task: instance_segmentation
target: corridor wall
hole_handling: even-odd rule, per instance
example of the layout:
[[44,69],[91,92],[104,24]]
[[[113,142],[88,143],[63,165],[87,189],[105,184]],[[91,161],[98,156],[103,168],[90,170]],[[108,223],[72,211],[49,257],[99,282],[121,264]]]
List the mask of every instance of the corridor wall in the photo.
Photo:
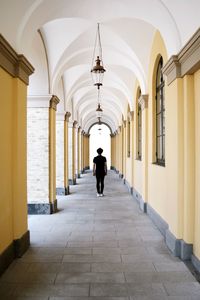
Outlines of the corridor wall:
[[[197,30],[185,46],[178,54],[173,56],[169,59],[164,42],[159,32],[155,32],[152,47],[149,64],[148,89],[148,94],[144,95],[138,96],[139,82],[137,82],[133,93],[134,101],[133,105],[134,111],[133,131],[131,136],[132,166],[132,179],[131,179],[128,168],[124,175],[124,181],[128,186],[134,197],[138,202],[141,209],[149,215],[159,228],[165,238],[167,245],[174,255],[179,257],[184,260],[190,259],[198,270],[200,270],[200,163],[199,155],[200,151],[200,54],[200,30]],[[165,75],[164,85],[165,113],[165,164],[160,164],[156,163],[156,154],[155,133],[156,129],[155,110],[156,88],[156,77],[158,62],[162,56],[164,66],[162,70]],[[142,114],[142,134],[141,161],[138,157],[138,101],[141,106]],[[121,134],[120,133],[113,137],[116,148],[114,156],[118,153],[123,153],[124,147],[121,146]],[[118,171],[120,171],[120,162],[118,161],[114,167]],[[130,158],[126,156],[126,166],[130,165]],[[122,146],[126,142],[122,136],[123,141]]]
[[27,88],[29,76],[33,73],[34,69],[23,55],[18,55],[5,39],[0,34],[0,82],[1,98],[0,121],[0,184],[1,182],[0,194],[0,274],[4,271],[11,261],[16,257],[20,257],[25,252],[29,245],[29,232],[27,226],[27,181],[26,161],[27,157],[26,140],[26,108]]

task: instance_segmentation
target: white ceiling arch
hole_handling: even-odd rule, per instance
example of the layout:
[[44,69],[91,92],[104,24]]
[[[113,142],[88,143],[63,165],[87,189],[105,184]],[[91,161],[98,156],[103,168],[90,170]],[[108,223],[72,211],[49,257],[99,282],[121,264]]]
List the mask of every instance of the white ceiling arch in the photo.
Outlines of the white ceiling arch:
[[[103,0],[99,1],[95,0],[21,0],[17,1],[9,0],[0,0],[0,26],[5,37],[18,52],[25,54],[32,64],[37,68],[29,89],[31,94],[52,93],[60,96],[65,104],[64,108],[66,111],[70,109],[75,110],[74,116],[80,113],[80,119],[84,116],[84,124],[86,124],[86,118],[90,117],[91,110],[88,104],[92,101],[92,108],[97,101],[90,77],[91,62],[97,22],[100,22],[100,26],[103,50],[104,63],[107,71],[105,75],[102,95],[105,102],[105,112],[116,111],[115,117],[119,118],[121,113],[125,116],[128,104],[132,111],[134,106],[133,93],[136,79],[138,80],[143,94],[148,93],[147,86],[148,67],[153,35],[155,30],[159,30],[166,46],[168,57],[178,52],[199,26],[199,18],[200,2],[196,0],[181,0],[155,0]],[[39,29],[43,40],[43,46],[36,37]],[[46,65],[48,65],[49,77],[47,75]],[[45,58],[44,49],[48,63],[44,62]],[[44,44],[43,54],[40,53]],[[113,122],[112,115],[109,122]],[[88,112],[84,110],[87,106]],[[47,84],[47,76],[49,79]]]

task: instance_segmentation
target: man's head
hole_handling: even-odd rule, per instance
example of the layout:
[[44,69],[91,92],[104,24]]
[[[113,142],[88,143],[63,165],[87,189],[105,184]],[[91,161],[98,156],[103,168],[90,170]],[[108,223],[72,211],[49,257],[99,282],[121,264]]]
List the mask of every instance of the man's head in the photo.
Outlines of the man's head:
[[97,151],[98,154],[101,155],[103,151],[103,149],[102,148],[98,148]]

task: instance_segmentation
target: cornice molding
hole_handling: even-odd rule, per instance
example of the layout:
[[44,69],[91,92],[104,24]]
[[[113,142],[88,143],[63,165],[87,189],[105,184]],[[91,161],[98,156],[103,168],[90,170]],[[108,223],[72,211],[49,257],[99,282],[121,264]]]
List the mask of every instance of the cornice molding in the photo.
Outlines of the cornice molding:
[[69,122],[69,117],[70,119],[71,113],[70,112],[66,112],[65,115],[65,121],[68,122]]
[[145,95],[141,95],[139,99],[138,100],[139,104],[141,105],[141,109],[144,110],[146,108],[148,108],[148,95],[147,94]]
[[184,77],[186,75],[190,75],[197,71],[200,67],[200,27],[186,44],[180,51],[177,55],[173,55],[167,62],[163,68],[163,72],[167,77],[167,83],[168,85],[175,80],[175,79]]
[[33,67],[25,57],[21,53],[20,55],[16,53],[16,52],[10,45],[2,35],[0,33],[0,67],[1,67],[12,76],[21,80],[27,85],[29,84],[29,76],[34,72],[34,68]]
[[55,110],[56,112],[57,108],[57,105],[60,101],[58,97],[54,95],[53,94],[51,100],[50,98],[49,108],[51,108]]
[[73,128],[77,128],[76,127],[78,123],[76,120],[73,122]]

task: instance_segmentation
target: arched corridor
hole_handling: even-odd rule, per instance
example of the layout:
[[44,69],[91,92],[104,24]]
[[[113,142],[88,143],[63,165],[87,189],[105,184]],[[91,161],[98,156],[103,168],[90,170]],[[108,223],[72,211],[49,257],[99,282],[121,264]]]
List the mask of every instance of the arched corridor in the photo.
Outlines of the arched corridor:
[[105,198],[96,198],[95,187],[95,180],[91,172],[86,173],[73,188],[71,196],[60,196],[58,201],[60,209],[57,214],[42,216],[29,216],[29,228],[31,232],[31,246],[24,256],[13,263],[0,279],[0,299],[59,299],[103,299],[116,299],[120,300],[137,299],[167,300],[200,299],[200,286],[185,265],[180,259],[173,256],[167,248],[162,235],[146,214],[142,213],[137,203],[129,194],[126,187],[115,173],[110,171],[106,179]]
[[[161,300],[195,300],[199,298],[199,283],[195,282],[185,267],[184,263],[194,269],[198,278],[200,271],[200,72],[200,0],[39,0],[0,0],[0,259],[1,293],[23,296],[23,291],[31,297],[32,287],[28,285],[33,281],[36,298],[69,297],[78,293],[78,298],[95,294],[109,295],[106,300],[141,300]],[[110,170],[106,181],[105,198],[103,198],[103,181],[106,170],[105,158],[96,158],[104,164],[97,177],[97,195],[95,191],[95,178],[90,173],[97,147],[103,148]],[[73,275],[73,268],[65,269],[65,263],[86,264],[80,275]],[[107,131],[107,140],[100,140],[104,126]],[[181,275],[173,266],[182,266],[186,272]],[[43,271],[32,272],[33,268],[40,270],[40,263],[45,263]],[[99,130],[95,140],[93,132],[96,125]],[[43,289],[42,284],[46,285],[49,295]],[[151,269],[140,272],[143,266]],[[193,296],[183,297],[183,292]],[[73,287],[76,282],[82,286]],[[63,295],[66,287],[68,295]],[[125,264],[129,269],[122,269]]]

